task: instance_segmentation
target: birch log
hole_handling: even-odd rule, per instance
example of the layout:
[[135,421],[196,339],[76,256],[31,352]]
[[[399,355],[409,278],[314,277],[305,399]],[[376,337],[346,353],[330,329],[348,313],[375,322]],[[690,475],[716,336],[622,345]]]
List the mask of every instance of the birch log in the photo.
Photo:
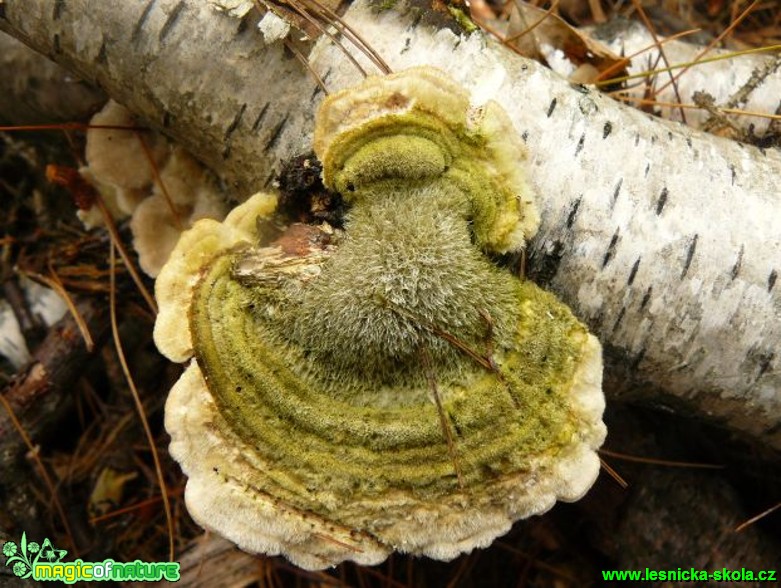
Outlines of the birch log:
[[[529,179],[541,197],[542,229],[529,248],[529,273],[535,280],[559,294],[598,335],[606,348],[608,394],[614,398],[636,399],[719,422],[781,449],[781,380],[778,347],[781,336],[781,193],[781,154],[724,140],[651,117],[582,87],[574,87],[538,64],[516,56],[477,33],[465,38],[421,23],[420,12],[401,6],[380,12],[362,0],[349,8],[346,18],[396,70],[423,63],[438,66],[475,91],[475,102],[493,98],[507,110],[530,150]],[[310,149],[313,113],[323,95],[301,65],[278,44],[265,46],[252,18],[241,20],[213,11],[199,0],[155,0],[108,3],[97,0],[4,0],[0,27],[65,65],[183,143],[246,194],[270,184],[279,161]],[[335,47],[321,42],[310,58],[332,91],[356,83],[361,75]]]
[[[777,51],[741,55],[725,61],[713,61],[696,65],[683,72],[683,67],[657,75],[653,87],[656,91],[653,96],[659,103],[676,103],[679,98],[685,103],[696,103],[695,93],[702,92],[709,94],[716,107],[737,108],[747,112],[764,113],[781,113],[781,52]],[[651,34],[639,24],[624,22],[597,28],[592,32],[618,54],[633,55],[641,52],[628,69],[628,74],[636,74],[665,66]],[[670,65],[689,63],[699,59],[709,60],[730,55],[730,51],[714,49],[705,53],[705,47],[681,41],[662,40],[664,53]],[[768,130],[770,119],[756,116],[741,115],[729,117],[732,125],[745,131],[751,127],[756,134],[761,135]],[[685,109],[686,124],[700,129],[711,116],[705,109]],[[670,105],[657,108],[666,119],[681,120],[681,110]],[[638,99],[644,97],[649,88],[644,84],[634,83],[627,94]],[[678,97],[670,81],[672,76],[680,76],[676,82]]]

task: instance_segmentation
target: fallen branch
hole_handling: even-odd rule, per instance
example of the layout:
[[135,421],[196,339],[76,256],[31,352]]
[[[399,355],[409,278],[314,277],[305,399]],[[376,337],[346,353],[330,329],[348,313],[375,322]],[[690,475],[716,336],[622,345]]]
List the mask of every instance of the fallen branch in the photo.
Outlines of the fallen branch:
[[[346,18],[396,70],[423,63],[438,66],[475,91],[476,99],[494,98],[505,107],[530,148],[529,176],[542,201],[543,227],[528,251],[531,277],[558,293],[598,335],[607,349],[607,388],[612,397],[638,400],[722,423],[781,448],[781,380],[776,349],[781,335],[781,285],[776,284],[781,263],[781,242],[778,238],[780,154],[724,140],[653,118],[585,88],[574,87],[537,63],[522,59],[477,33],[465,38],[421,23],[413,9],[378,10],[360,1],[348,10]],[[64,64],[179,140],[228,179],[243,196],[270,184],[280,160],[309,150],[314,110],[323,95],[304,68],[278,44],[265,46],[251,16],[244,21],[213,12],[205,2],[165,0],[111,4],[94,0],[66,0],[52,4],[43,0],[6,0],[0,27]],[[361,76],[340,50],[322,41],[309,60],[331,91],[354,84]],[[355,55],[368,71],[374,71],[364,56]]]

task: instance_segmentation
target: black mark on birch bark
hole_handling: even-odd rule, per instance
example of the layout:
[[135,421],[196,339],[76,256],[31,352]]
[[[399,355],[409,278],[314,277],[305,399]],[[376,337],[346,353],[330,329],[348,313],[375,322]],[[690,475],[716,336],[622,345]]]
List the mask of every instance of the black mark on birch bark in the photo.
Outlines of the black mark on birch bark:
[[54,22],[60,19],[64,10],[66,6],[65,0],[55,0],[53,8],[52,19]]
[[654,135],[652,136],[650,141],[653,146],[656,143],[657,137],[658,136]]
[[555,98],[554,97],[550,104],[547,111],[547,116],[549,119],[555,109],[557,104],[557,99]]
[[407,31],[413,31],[416,29],[423,18],[425,12],[421,10],[417,10],[414,14],[410,25],[407,29]]
[[102,37],[102,40],[96,60],[97,63],[105,65],[108,63],[107,50],[107,46],[105,38],[106,37]]
[[668,136],[668,140],[671,141],[673,140],[673,135],[671,131],[668,131],[667,136]]
[[404,47],[401,49],[400,54],[402,55],[408,51],[409,51],[411,44],[411,40],[408,36],[405,41]]
[[759,367],[758,374],[755,380],[755,382],[759,380],[768,370],[772,362],[775,357],[775,353],[771,351],[761,355],[759,361]]
[[587,321],[591,331],[596,333],[599,332],[604,320],[604,313],[602,309],[600,309],[595,316],[592,317]]
[[684,278],[687,274],[691,265],[695,252],[698,239],[698,234],[695,234],[689,245],[686,256],[683,269],[682,271],[681,278]]
[[741,245],[736,261],[732,268],[730,274],[732,282],[737,278],[740,272],[742,266],[742,262],[744,254],[744,245]]
[[289,115],[285,115],[285,116],[276,126],[272,131],[269,138],[264,146],[263,151],[265,153],[272,149],[278,140],[287,121]]
[[229,141],[231,136],[235,131],[239,125],[247,107],[247,103],[243,103],[240,108],[233,120],[227,128],[225,132],[223,141],[225,142]]
[[150,0],[147,4],[142,13],[139,19],[136,23],[133,29],[131,36],[131,42],[136,45],[140,39],[142,35],[144,26],[155,4],[156,0]]
[[569,230],[572,227],[577,216],[578,212],[583,196],[581,195],[572,205],[566,222],[566,226]]
[[775,286],[778,275],[776,270],[774,268],[770,273],[768,277],[768,285],[767,289],[769,293],[773,290],[774,286]]
[[661,214],[666,204],[668,197],[668,193],[669,195],[668,188],[664,187],[657,202],[656,211],[657,216]]
[[603,259],[602,265],[602,269],[604,269],[612,259],[615,253],[615,249],[619,239],[619,233],[620,229],[617,228],[613,236],[612,237]]
[[620,192],[623,180],[623,178],[620,178],[615,186],[610,205],[611,210],[615,205],[617,200]]
[[647,163],[644,172],[644,177],[648,177],[647,176],[650,170],[650,163]]
[[632,372],[636,371],[644,357],[646,353],[646,349],[647,348],[643,347],[631,362],[630,365],[630,371]]
[[625,307],[622,307],[614,324],[612,330],[614,332],[617,330],[624,317],[626,309]]
[[521,136],[521,137],[525,144],[526,143],[528,138],[528,130],[525,130]]
[[633,265],[630,271],[627,282],[627,286],[631,286],[635,279],[641,260],[639,256]]
[[636,133],[635,138],[634,145],[637,147],[639,144],[640,137],[639,133]]
[[691,138],[687,137],[686,140],[687,145],[690,149],[693,146]]
[[649,286],[641,301],[641,303],[639,309],[640,311],[644,310],[651,298],[653,291],[653,287]]
[[159,33],[159,41],[163,41],[173,28],[178,20],[185,6],[184,0],[180,0],[168,16]]
[[252,132],[256,132],[260,126],[260,125],[266,114],[270,105],[271,104],[267,102],[262,108],[260,112],[253,123],[251,128]]
[[736,174],[736,169],[734,164],[730,164],[731,178],[731,185],[735,186]]
[[576,147],[575,153],[575,157],[578,157],[577,156],[583,148],[585,140],[585,133],[581,135],[581,136]]
[[561,260],[563,256],[564,246],[560,241],[554,241],[545,251],[541,252],[541,256],[539,260],[535,259],[530,259],[529,277],[542,287],[546,287],[554,278],[558,271]]
[[608,121],[604,124],[603,131],[603,139],[605,139],[609,136],[612,131],[612,123]]

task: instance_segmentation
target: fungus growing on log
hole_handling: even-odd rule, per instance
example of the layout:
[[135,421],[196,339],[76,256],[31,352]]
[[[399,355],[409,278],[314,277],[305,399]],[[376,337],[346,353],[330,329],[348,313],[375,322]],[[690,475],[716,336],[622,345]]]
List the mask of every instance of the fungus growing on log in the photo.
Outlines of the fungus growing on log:
[[394,550],[446,560],[491,542],[519,519],[544,512],[558,500],[577,501],[591,486],[600,470],[596,450],[604,440],[601,346],[557,298],[495,264],[490,254],[518,251],[536,230],[539,216],[521,170],[524,148],[507,117],[494,102],[472,107],[468,93],[436,69],[416,68],[395,75],[368,79],[360,86],[328,97],[318,113],[315,146],[327,188],[340,193],[347,207],[343,228],[291,223],[281,229],[276,195],[257,194],[231,212],[223,223],[203,219],[183,235],[155,284],[160,312],[155,328],[156,345],[173,361],[191,363],[172,390],[166,406],[166,427],[172,438],[170,450],[188,476],[186,502],[193,519],[251,552],[282,554],[301,567],[318,570],[347,560],[376,565]]
[[[148,275],[156,277],[173,249],[182,231],[201,218],[223,219],[225,215],[225,205],[216,181],[206,169],[181,147],[172,145],[161,135],[150,131],[140,132],[133,129],[138,125],[130,112],[118,103],[111,101],[89,121],[92,126],[87,132],[86,155],[87,164],[79,172],[98,189],[108,210],[115,220],[131,216],[130,226],[141,269]],[[99,206],[77,213],[87,228],[103,224]]]

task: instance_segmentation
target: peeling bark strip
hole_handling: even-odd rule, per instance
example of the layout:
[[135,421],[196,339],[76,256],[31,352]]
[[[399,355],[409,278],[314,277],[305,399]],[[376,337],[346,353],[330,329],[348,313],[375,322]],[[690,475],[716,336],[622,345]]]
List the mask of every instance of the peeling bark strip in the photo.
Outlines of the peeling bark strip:
[[[776,286],[781,247],[778,239],[780,155],[692,131],[623,106],[593,91],[585,94],[546,69],[477,34],[462,38],[414,24],[415,15],[399,2],[393,10],[376,11],[359,0],[349,8],[344,18],[397,70],[424,63],[439,67],[484,98],[492,97],[505,107],[529,148],[529,180],[541,197],[543,226],[529,248],[529,275],[545,275],[550,285],[586,322],[623,313],[622,321],[602,320],[598,336],[624,358],[642,358],[627,378],[617,378],[613,395],[666,392],[682,410],[725,423],[781,449],[781,374],[772,360],[757,380],[761,365],[745,361],[749,349],[774,349],[781,338],[781,289]],[[265,46],[252,21],[241,34],[235,19],[211,11],[204,1],[186,0],[173,29],[160,41],[160,32],[180,0],[108,2],[101,0],[69,0],[57,23],[53,23],[52,0],[5,0],[1,27],[50,55],[55,52],[54,32],[59,36],[59,60],[83,78],[101,83],[113,97],[158,126],[169,111],[169,133],[221,173],[246,196],[275,171],[278,162],[309,149],[313,114],[320,96],[309,102],[317,85],[294,59],[286,58],[280,45]],[[362,77],[338,50],[322,41],[311,56],[312,66],[321,73],[330,70],[327,87],[331,92],[356,84]],[[223,161],[224,138],[242,104],[261,121],[238,125],[230,135],[230,153]],[[606,194],[614,193],[618,169],[624,182],[612,210]],[[738,246],[745,250],[738,274],[730,281]],[[608,122],[610,141],[586,141],[586,137],[603,137]],[[625,364],[608,366],[609,373],[627,373]],[[692,254],[684,281],[680,277],[690,250]],[[376,71],[361,55],[357,58],[371,73]],[[97,60],[104,37],[106,60]],[[581,196],[571,227],[566,223]],[[593,108],[580,108],[584,98],[593,103]],[[546,116],[554,99],[556,116]]]

